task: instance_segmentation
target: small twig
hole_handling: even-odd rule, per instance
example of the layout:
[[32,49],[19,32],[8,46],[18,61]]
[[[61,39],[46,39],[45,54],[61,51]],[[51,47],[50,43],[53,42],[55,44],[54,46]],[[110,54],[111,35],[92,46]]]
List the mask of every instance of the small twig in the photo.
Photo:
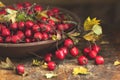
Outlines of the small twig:
[[40,56],[33,52],[29,52],[29,54],[33,55],[39,58],[43,59],[44,58]]

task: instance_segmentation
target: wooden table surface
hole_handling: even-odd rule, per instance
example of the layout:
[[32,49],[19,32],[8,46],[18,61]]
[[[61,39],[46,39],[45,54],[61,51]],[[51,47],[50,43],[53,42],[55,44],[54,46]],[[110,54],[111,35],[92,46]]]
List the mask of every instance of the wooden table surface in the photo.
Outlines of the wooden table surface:
[[[81,75],[73,76],[72,73],[72,68],[80,66],[77,63],[76,59],[66,59],[62,62],[59,63],[56,70],[54,71],[50,71],[46,70],[39,66],[40,67],[35,67],[31,66],[32,59],[36,57],[34,57],[20,60],[18,59],[13,59],[13,62],[16,64],[24,64],[26,71],[30,74],[27,76],[23,77],[19,75],[16,75],[13,71],[9,70],[0,69],[0,80],[120,80],[120,66],[114,66],[113,63],[116,60],[120,60],[120,34],[119,29],[120,29],[118,21],[116,22],[115,23],[116,19],[112,20],[115,16],[115,12],[114,14],[111,10],[108,9],[110,8],[111,9],[115,7],[113,6],[111,6],[108,8],[107,6],[102,6],[102,9],[98,7],[96,8],[94,7],[96,6],[91,6],[94,8],[88,7],[87,6],[88,10],[85,10],[86,8],[84,5],[83,6],[71,8],[65,7],[68,9],[74,12],[78,15],[79,15],[81,19],[81,23],[87,16],[91,16],[93,17],[95,16],[102,20],[103,30],[104,38],[103,36],[103,41],[106,41],[110,43],[108,44],[100,44],[100,45],[102,49],[100,54],[105,58],[105,64],[103,65],[95,65],[93,61],[90,61],[86,66],[88,69],[92,74],[88,75]],[[50,79],[46,79],[44,76],[44,74],[49,73],[58,73],[58,76],[54,78]],[[96,9],[99,9],[104,10],[101,13]],[[113,13],[109,13],[110,10]],[[89,14],[88,12],[89,10]]]

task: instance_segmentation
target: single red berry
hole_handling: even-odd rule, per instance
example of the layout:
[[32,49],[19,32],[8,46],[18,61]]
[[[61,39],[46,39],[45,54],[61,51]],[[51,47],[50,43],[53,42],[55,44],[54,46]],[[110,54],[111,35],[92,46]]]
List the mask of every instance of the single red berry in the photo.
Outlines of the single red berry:
[[21,39],[20,39],[18,35],[13,35],[11,38],[12,43],[19,43]]
[[21,21],[18,23],[18,27],[21,31],[22,28],[23,30],[25,26],[25,22]]
[[12,30],[16,30],[18,27],[18,26],[17,22],[13,22],[15,23],[11,23],[10,27]]
[[84,56],[79,56],[78,59],[78,64],[82,65],[86,65],[88,63],[88,59]]
[[8,13],[4,10],[1,10],[0,13],[0,15],[4,15]]
[[44,22],[48,21],[47,20],[47,18],[45,17],[41,17],[41,20]]
[[23,3],[25,8],[27,8],[31,6],[31,3],[29,2],[25,2]]
[[49,25],[54,26],[55,24],[56,23],[52,20],[50,20],[48,21]]
[[26,43],[30,43],[31,41],[31,39],[30,38],[26,38],[25,41]]
[[50,61],[49,63],[48,61],[47,67],[48,65],[48,70],[53,71],[56,67],[56,63],[52,61]]
[[42,11],[42,7],[39,5],[35,5],[34,7],[34,11],[37,12],[38,12]]
[[57,13],[59,12],[59,9],[57,8],[52,8],[52,12]]
[[65,56],[66,55],[68,54],[68,48],[66,47],[61,47],[60,50],[62,50]]
[[48,16],[53,16],[55,14],[50,10],[48,10],[47,13]]
[[35,33],[36,32],[40,31],[40,29],[39,25],[35,24],[36,25],[33,25],[32,29]]
[[47,33],[51,31],[52,31],[52,29],[50,25],[46,25],[45,28],[45,32],[47,32]]
[[16,66],[16,70],[17,74],[20,74],[21,75],[25,73],[24,65],[19,64]]
[[27,37],[31,37],[32,35],[32,31],[29,29],[28,28],[25,32],[25,36]]
[[42,33],[38,32],[37,31],[34,35],[34,39],[38,40],[36,41],[42,40],[43,36]]
[[88,47],[86,47],[86,49],[85,47],[83,51],[85,56],[88,56],[90,51],[92,50]]
[[42,35],[42,40],[48,40],[49,37],[47,33],[45,32],[43,32]]
[[69,24],[65,23],[66,24],[62,24],[64,25],[64,29],[66,30],[70,28]]
[[0,36],[0,43],[3,43],[3,38],[4,37]]
[[61,50],[57,50],[55,53],[56,58],[62,60],[65,58],[65,55],[63,51]]
[[93,50],[90,51],[88,56],[92,59],[96,58],[97,54],[97,52]]
[[23,4],[19,3],[17,4],[16,5],[16,9],[18,10],[22,10],[23,8]]
[[29,38],[25,38],[25,42],[27,43],[30,43],[31,41],[31,39]]
[[101,65],[99,64],[104,64],[104,58],[101,56],[96,56],[95,61],[96,64]]
[[25,36],[23,32],[21,31],[17,31],[17,34],[20,39],[23,39]]
[[64,44],[65,47],[69,48],[73,46],[74,45],[73,41],[69,38],[67,39],[65,39]]
[[64,24],[59,24],[58,23],[57,28],[59,31],[64,31],[65,29]]
[[93,45],[92,48],[94,50],[97,52],[101,51],[100,50],[100,46],[96,45]]
[[33,21],[29,21],[31,20],[25,22],[25,24],[26,28],[30,28],[34,25]]
[[10,36],[10,34],[11,34],[9,29],[7,28],[2,28],[2,33],[1,31],[3,37],[4,36]]
[[12,37],[11,36],[7,36],[5,39],[5,42],[10,43],[12,39]]
[[78,48],[74,46],[74,47],[70,49],[70,54],[74,57],[76,57],[79,53],[79,52]]
[[53,54],[49,53],[45,55],[44,59],[46,62],[50,62],[52,57],[52,55]]

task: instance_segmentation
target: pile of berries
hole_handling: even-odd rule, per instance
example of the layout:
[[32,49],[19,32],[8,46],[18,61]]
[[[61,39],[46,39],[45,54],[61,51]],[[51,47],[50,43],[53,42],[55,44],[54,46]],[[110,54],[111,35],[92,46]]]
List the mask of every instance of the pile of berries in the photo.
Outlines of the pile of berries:
[[[93,45],[91,49],[91,47],[87,47],[83,49],[83,55],[80,55],[80,51],[79,50],[74,44],[73,40],[72,40],[69,38],[67,38],[66,40],[65,38],[64,45],[55,51],[55,58],[59,59],[60,60],[64,60],[67,55],[69,54],[73,57],[76,57],[77,59],[78,64],[81,65],[86,65],[88,62],[88,60],[95,60],[95,62],[97,65],[104,64],[104,58],[103,57],[98,55],[99,51],[100,51],[100,47],[97,45]],[[49,53],[45,55],[44,59],[48,64],[48,69],[50,70],[54,70],[56,65],[56,64],[53,60],[52,62],[52,57],[53,57],[52,53]]]
[[0,15],[1,17],[2,15],[4,19],[6,15],[7,16],[9,15],[8,10],[12,12],[12,11],[16,11],[16,15],[14,23],[11,19],[8,21],[0,20],[0,43],[27,43],[41,41],[49,40],[53,37],[52,36],[57,34],[57,32],[60,32],[62,34],[63,30],[65,32],[72,27],[74,27],[77,25],[73,23],[67,23],[64,21],[71,21],[70,15],[67,14],[63,11],[58,8],[54,7],[49,9],[45,9],[41,6],[37,4],[32,4],[28,2],[23,2],[25,3],[20,3],[16,4],[13,6],[8,6],[0,8]]

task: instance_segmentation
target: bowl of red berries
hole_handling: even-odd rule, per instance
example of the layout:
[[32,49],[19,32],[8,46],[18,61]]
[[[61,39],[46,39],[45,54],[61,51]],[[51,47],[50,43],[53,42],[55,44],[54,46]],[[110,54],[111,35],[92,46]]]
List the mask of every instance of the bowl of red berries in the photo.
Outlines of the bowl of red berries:
[[56,47],[56,43],[60,44],[65,37],[66,37],[65,34],[70,34],[74,32],[75,32],[76,28],[80,26],[79,23],[79,18],[73,13],[67,10],[61,8],[53,7],[44,7],[38,4],[34,3],[32,4],[28,2],[26,2],[22,3],[15,4],[12,6],[4,6],[0,7],[0,56],[6,57],[22,57],[29,56],[32,52],[32,54],[36,53],[38,54],[42,54],[47,51],[51,50]]

